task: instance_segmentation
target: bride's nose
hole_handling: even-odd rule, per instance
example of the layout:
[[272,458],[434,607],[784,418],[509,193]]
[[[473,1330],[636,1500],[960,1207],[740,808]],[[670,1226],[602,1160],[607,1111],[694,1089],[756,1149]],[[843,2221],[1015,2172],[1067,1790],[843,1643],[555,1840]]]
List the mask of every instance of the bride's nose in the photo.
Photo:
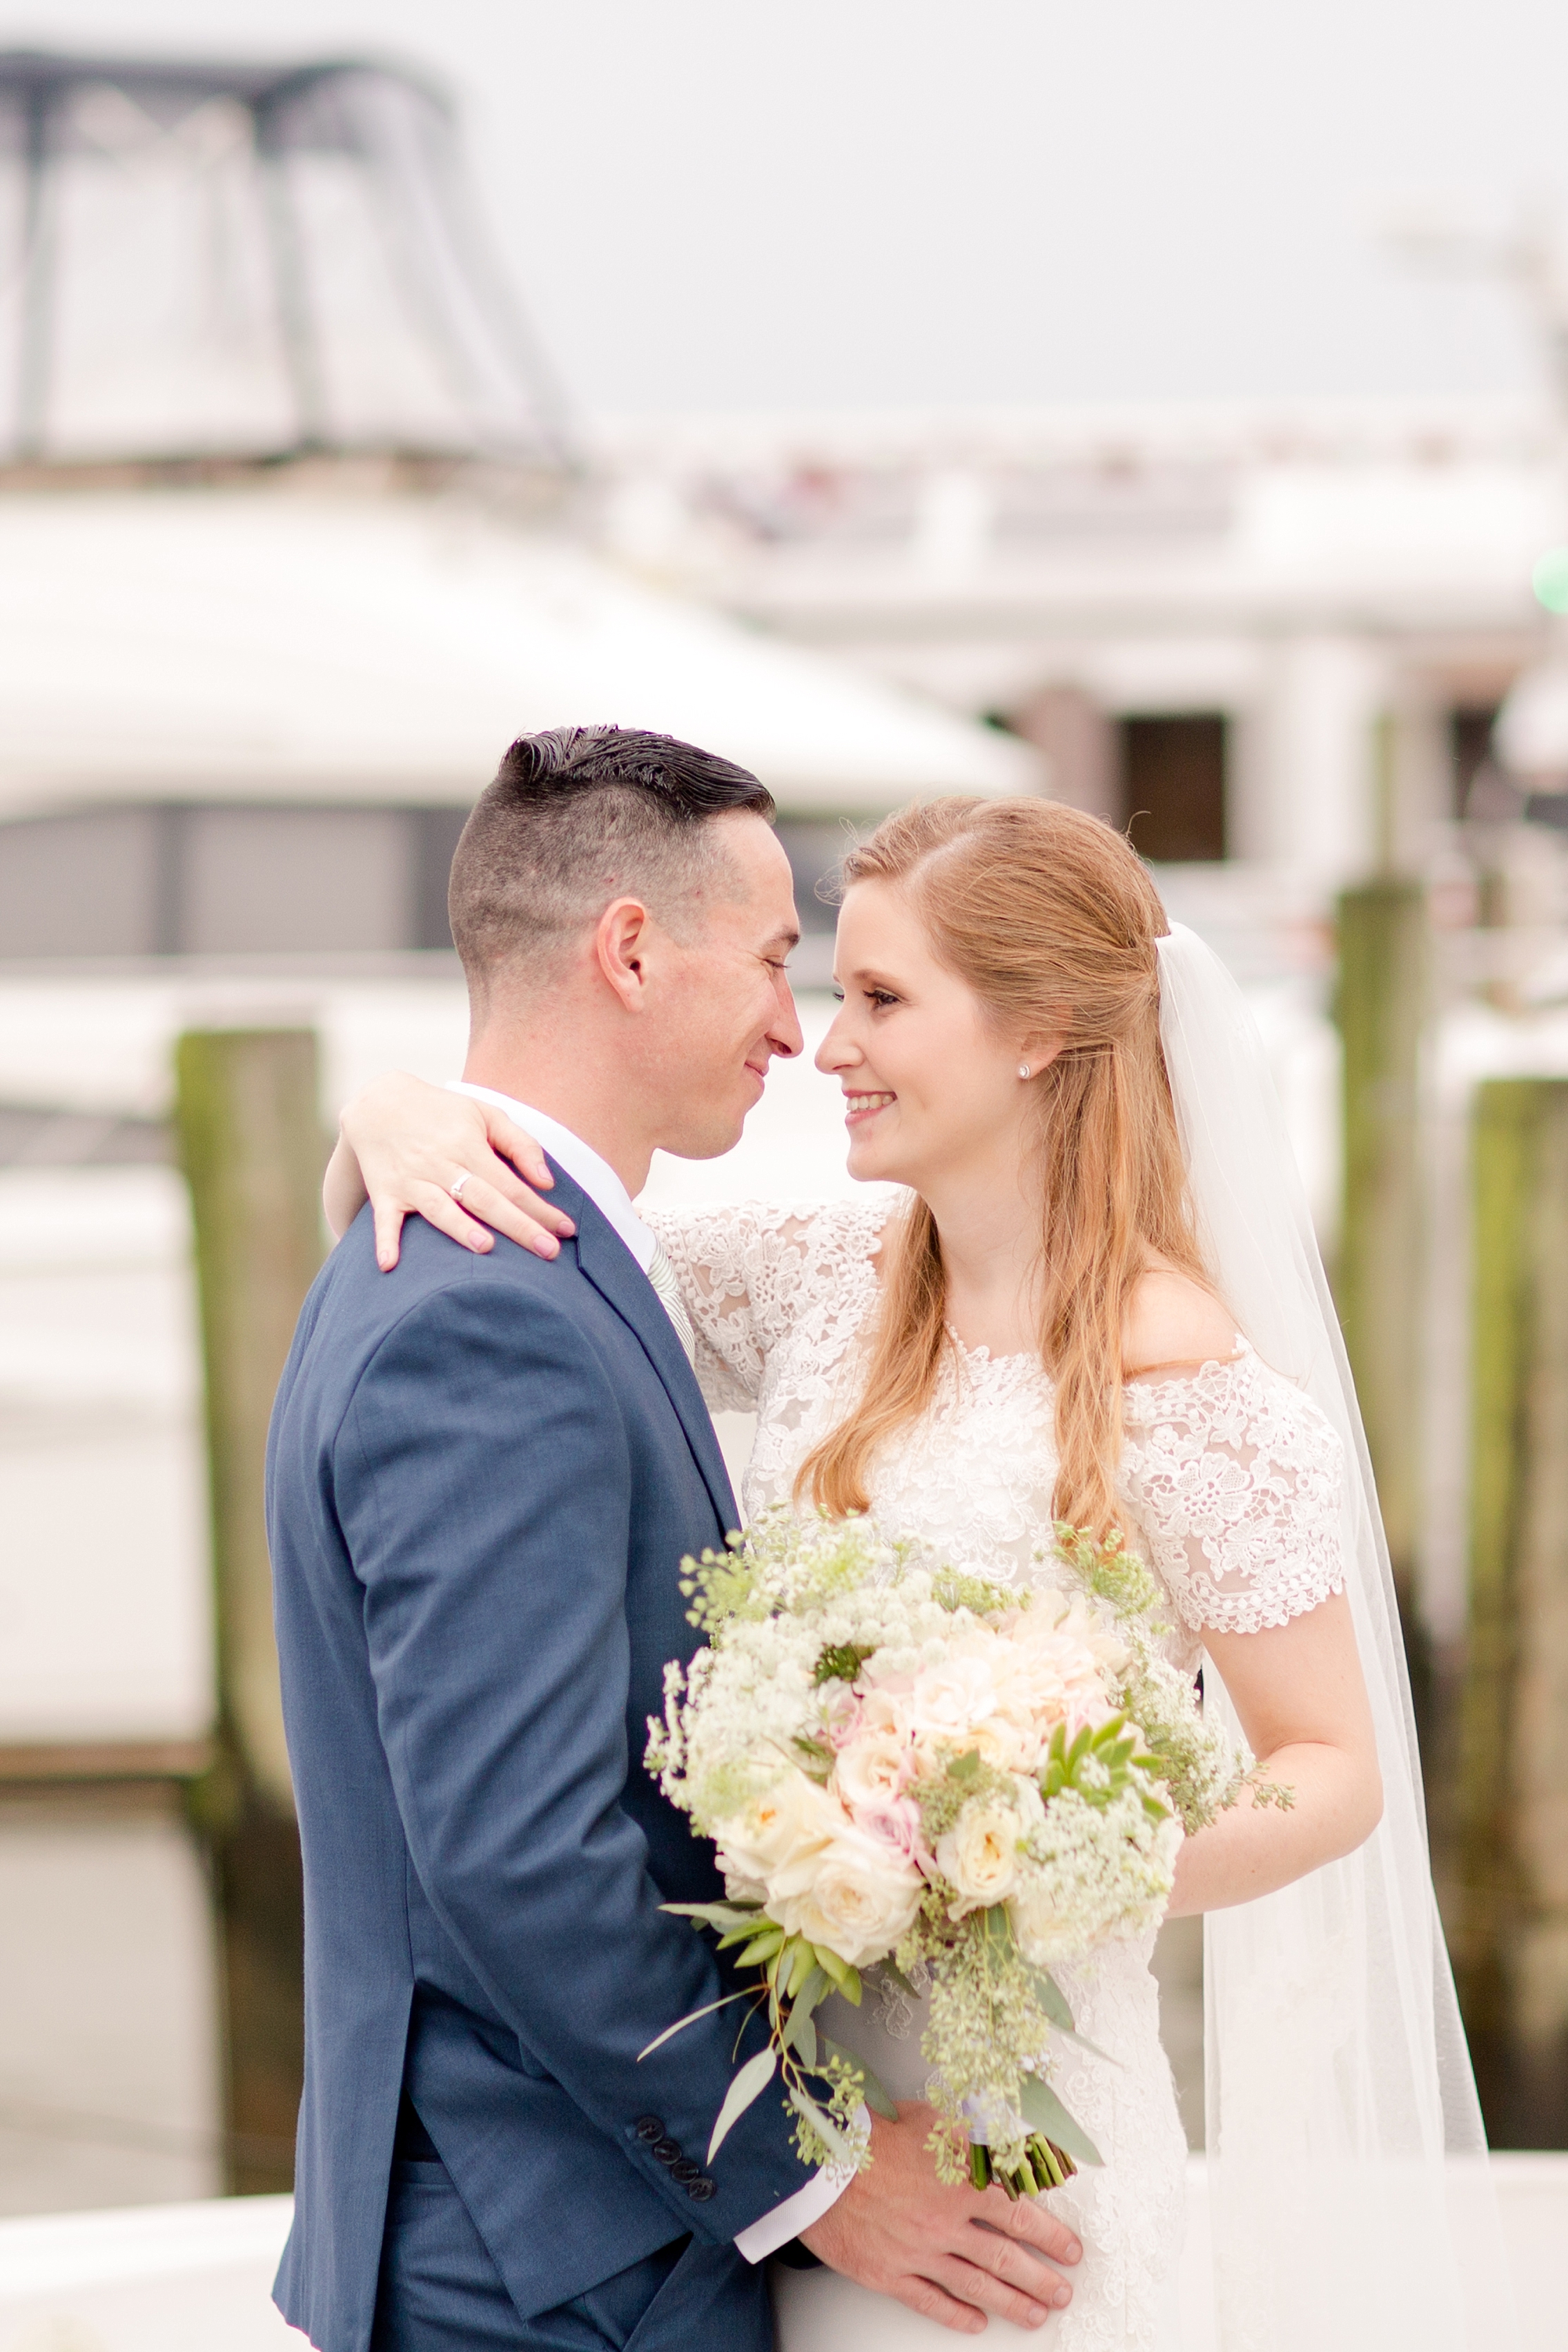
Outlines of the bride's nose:
[[824,1075],[834,1075],[862,1059],[858,1049],[843,1034],[845,1024],[845,1009],[840,1007],[814,1058],[816,1068]]

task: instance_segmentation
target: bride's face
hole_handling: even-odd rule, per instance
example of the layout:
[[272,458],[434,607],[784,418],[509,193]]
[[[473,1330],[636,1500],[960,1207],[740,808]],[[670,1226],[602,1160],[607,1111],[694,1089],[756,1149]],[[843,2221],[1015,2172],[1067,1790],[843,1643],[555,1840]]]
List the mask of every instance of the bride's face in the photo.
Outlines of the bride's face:
[[[902,892],[890,884],[868,879],[850,887],[837,925],[835,977],[841,1007],[816,1059],[817,1068],[839,1080],[846,1100],[849,1173],[858,1180],[896,1181],[923,1192],[968,1172],[995,1174],[1000,1167],[1021,1167],[1027,1146],[1030,1086],[1018,1076],[1028,1041],[1003,1038],[974,992],[933,956],[921,922]],[[1031,1065],[1037,1072],[1049,1057],[1048,1050],[1036,1050]]]

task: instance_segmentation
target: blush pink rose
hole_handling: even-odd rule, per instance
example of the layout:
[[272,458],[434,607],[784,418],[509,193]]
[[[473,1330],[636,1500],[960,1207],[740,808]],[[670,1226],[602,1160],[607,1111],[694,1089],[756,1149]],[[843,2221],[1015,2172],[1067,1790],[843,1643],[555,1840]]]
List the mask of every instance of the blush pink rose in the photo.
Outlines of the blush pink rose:
[[924,1843],[919,1807],[911,1799],[897,1796],[852,1809],[857,1826],[928,1875],[935,1867],[934,1856]]

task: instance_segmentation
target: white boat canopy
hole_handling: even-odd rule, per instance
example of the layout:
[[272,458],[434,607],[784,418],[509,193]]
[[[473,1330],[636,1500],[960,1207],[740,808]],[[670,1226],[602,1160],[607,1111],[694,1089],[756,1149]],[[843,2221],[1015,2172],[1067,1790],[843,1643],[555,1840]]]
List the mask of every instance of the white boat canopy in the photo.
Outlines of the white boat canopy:
[[281,488],[14,493],[0,499],[0,816],[19,816],[131,802],[223,801],[464,805],[477,796],[511,738],[546,726],[606,721],[665,730],[734,759],[761,775],[787,814],[878,813],[910,796],[950,791],[991,794],[1039,790],[1042,768],[1026,747],[819,655],[770,639],[619,572],[572,546],[526,534],[462,497],[356,497]]

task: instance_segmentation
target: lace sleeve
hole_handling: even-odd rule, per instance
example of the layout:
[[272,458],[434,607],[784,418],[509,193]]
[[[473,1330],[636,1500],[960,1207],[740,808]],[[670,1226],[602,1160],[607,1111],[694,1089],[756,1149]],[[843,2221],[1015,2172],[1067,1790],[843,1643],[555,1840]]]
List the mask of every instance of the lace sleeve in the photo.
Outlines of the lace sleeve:
[[1121,1480],[1147,1534],[1152,1558],[1184,1622],[1190,1629],[1247,1633],[1282,1625],[1343,1588],[1341,1523],[1345,1468],[1340,1439],[1318,1407],[1246,1348],[1237,1359],[1161,1381],[1130,1383],[1125,1395],[1125,1440]]
[[642,1213],[669,1255],[696,1337],[695,1368],[711,1412],[755,1410],[768,1355],[812,1308],[844,1297],[855,1271],[864,1269],[889,1211],[886,1201],[786,1206],[755,1202],[687,1209],[659,1208]]

